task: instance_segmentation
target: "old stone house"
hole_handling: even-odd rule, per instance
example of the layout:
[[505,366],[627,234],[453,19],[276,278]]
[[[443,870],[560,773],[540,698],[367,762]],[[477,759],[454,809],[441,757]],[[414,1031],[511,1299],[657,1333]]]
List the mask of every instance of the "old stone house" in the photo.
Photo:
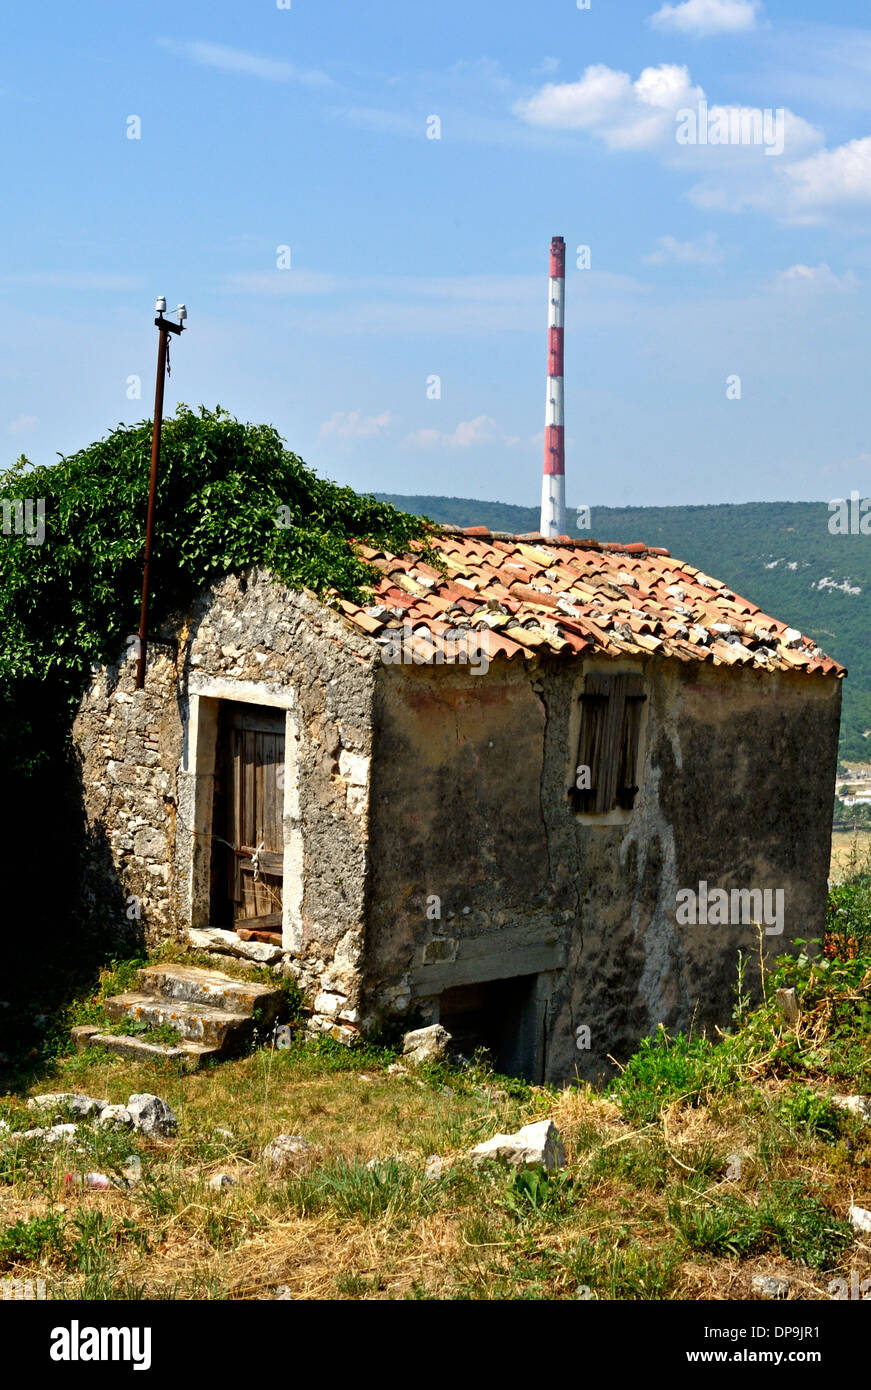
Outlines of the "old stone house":
[[150,647],[145,690],[135,690],[133,660],[96,670],[75,724],[85,803],[97,846],[87,870],[93,910],[112,924],[134,902],[150,942],[204,927],[259,933],[282,943],[284,966],[306,990],[312,1028],[346,1039],[391,1017],[443,1023],[465,1049],[489,1045],[501,1070],[553,1081],[604,1076],[660,1023],[673,1030],[724,1025],[731,1016],[739,951],[774,955],[823,929],[842,669],[796,632],[665,550],[444,528],[435,542],[442,566],[360,547],[380,575],[368,607],[289,590],[262,570],[223,577]]

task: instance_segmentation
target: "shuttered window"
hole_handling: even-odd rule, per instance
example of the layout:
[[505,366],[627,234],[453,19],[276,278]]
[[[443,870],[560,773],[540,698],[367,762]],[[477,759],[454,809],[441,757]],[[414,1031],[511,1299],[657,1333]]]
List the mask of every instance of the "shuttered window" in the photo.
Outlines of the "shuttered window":
[[645,700],[642,677],[630,674],[603,675],[596,674],[586,677],[584,692],[580,696],[581,716],[576,771],[589,768],[589,787],[576,775],[571,795],[573,810],[588,813],[605,813],[616,808],[632,810],[638,790],[635,780],[638,758],[642,706]]

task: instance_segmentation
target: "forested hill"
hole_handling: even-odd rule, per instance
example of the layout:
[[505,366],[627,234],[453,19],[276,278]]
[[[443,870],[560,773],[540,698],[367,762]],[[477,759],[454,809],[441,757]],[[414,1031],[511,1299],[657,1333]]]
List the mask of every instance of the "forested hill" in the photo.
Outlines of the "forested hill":
[[[826,503],[773,502],[698,506],[591,508],[590,528],[579,529],[570,515],[568,532],[607,541],[638,541],[667,547],[671,553],[722,580],[767,613],[800,629],[850,670],[845,684],[841,742],[841,759],[871,761],[871,535],[833,534],[829,531],[830,512]],[[538,530],[539,509],[461,498],[375,494],[404,510],[460,526],[485,524],[493,530],[518,532]]]

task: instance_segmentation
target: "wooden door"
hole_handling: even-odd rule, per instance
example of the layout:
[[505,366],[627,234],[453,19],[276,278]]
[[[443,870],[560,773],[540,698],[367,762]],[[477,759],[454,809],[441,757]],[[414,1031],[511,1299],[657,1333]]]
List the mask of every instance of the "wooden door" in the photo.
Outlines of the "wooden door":
[[223,859],[223,873],[217,872],[215,886],[220,897],[220,882],[223,877],[224,902],[214,914],[235,929],[280,932],[282,919],[283,827],[284,712],[279,711],[227,702],[222,709],[219,765],[217,770],[216,809],[224,830],[217,826],[216,865]]

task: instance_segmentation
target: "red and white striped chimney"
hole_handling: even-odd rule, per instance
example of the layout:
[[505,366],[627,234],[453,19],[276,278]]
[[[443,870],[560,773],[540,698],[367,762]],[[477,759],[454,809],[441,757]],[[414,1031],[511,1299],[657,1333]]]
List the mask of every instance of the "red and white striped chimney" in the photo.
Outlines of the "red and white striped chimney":
[[563,237],[553,237],[550,248],[549,309],[548,320],[548,370],[540,530],[543,535],[555,537],[566,533],[565,518],[565,481],[563,377],[564,367],[565,244]]

